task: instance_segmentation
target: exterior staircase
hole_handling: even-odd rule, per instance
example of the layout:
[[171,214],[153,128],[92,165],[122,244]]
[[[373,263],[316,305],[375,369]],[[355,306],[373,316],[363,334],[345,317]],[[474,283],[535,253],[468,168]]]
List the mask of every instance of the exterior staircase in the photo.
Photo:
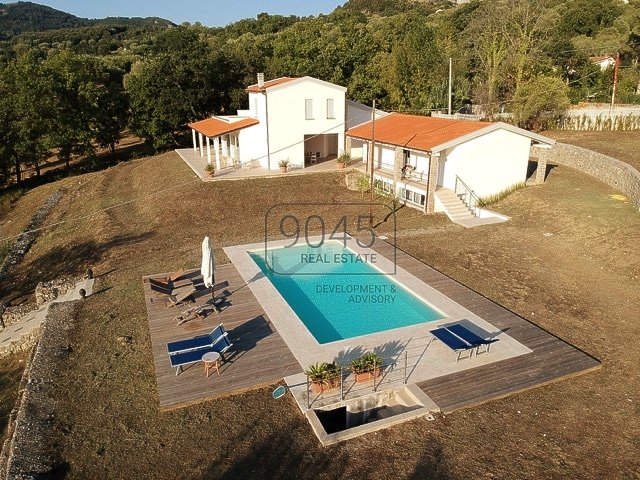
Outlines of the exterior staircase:
[[467,228],[494,223],[505,221],[497,218],[480,218],[476,217],[470,208],[462,201],[461,197],[452,190],[441,187],[435,191],[434,195],[442,204],[445,212],[451,221]]
[[474,222],[477,218],[457,194],[452,190],[445,188],[438,188],[435,193],[435,197],[440,201],[444,208],[444,211],[452,222],[465,226],[473,226],[471,225],[466,225]]

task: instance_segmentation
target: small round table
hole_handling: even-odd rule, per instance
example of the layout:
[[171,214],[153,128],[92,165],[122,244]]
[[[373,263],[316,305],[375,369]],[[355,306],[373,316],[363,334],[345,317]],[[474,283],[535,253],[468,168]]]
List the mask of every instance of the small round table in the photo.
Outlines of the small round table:
[[220,354],[216,352],[210,352],[202,355],[202,360],[204,364],[206,378],[210,377],[209,376],[209,370],[214,367],[220,376],[219,367]]

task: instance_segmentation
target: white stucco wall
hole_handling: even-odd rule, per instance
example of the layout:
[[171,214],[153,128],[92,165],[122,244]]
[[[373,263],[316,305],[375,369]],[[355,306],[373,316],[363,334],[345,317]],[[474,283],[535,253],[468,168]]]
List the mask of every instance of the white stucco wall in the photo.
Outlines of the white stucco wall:
[[[270,169],[277,169],[279,160],[288,159],[292,167],[303,167],[305,150],[304,143],[304,136],[315,134],[337,134],[338,151],[344,150],[345,114],[345,89],[339,86],[317,81],[310,79],[304,78],[298,81],[287,83],[271,88],[267,91],[267,104],[269,128],[269,146],[271,161]],[[313,99],[313,120],[305,120],[305,99]],[[334,118],[327,119],[326,99],[334,99]]]
[[456,176],[460,177],[479,197],[485,197],[499,192],[519,182],[524,182],[526,177],[531,140],[526,137],[506,130],[500,129],[464,143],[441,153],[440,163],[444,161],[444,165],[440,170],[438,184],[450,189],[454,189]]
[[238,116],[257,118],[260,123],[256,125],[242,129],[238,132],[239,144],[239,158],[241,163],[256,161],[261,166],[266,168],[268,163],[267,152],[267,133],[266,110],[266,98],[264,94],[249,92],[249,110],[238,110]]

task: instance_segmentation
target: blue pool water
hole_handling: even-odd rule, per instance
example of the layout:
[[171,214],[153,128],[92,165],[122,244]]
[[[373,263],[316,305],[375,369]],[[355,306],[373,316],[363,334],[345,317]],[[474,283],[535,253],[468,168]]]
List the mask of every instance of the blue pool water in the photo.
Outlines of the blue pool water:
[[379,257],[363,258],[336,241],[330,241],[317,248],[312,248],[306,245],[287,248],[275,248],[267,251],[267,261],[265,261],[265,251],[248,253],[320,344],[441,319],[443,315],[412,294],[389,276],[374,268]]

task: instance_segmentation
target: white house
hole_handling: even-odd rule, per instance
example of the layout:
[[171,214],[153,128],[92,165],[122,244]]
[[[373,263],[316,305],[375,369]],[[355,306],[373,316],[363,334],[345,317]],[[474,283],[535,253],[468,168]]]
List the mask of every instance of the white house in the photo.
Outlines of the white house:
[[589,58],[591,63],[599,66],[602,72],[611,67],[614,67],[616,62],[614,58],[610,56],[594,56]]
[[[502,122],[495,123],[427,117],[392,113],[375,121],[373,140],[373,166],[374,181],[378,188],[404,200],[407,205],[430,213],[445,210],[446,205],[452,198],[459,202],[463,200],[473,212],[479,200],[501,192],[513,186],[526,181],[531,147],[548,148],[554,144],[554,140]],[[361,156],[364,163],[368,162],[373,129],[371,121],[347,130],[347,149],[355,159]],[[546,166],[539,162],[535,181],[543,182]]]
[[239,110],[235,116],[217,116],[191,123],[194,150],[198,150],[202,157],[206,156],[209,163],[215,161],[218,171],[227,164],[257,164],[269,170],[277,170],[280,161],[287,160],[290,168],[304,168],[321,161],[334,158],[345,148],[345,134],[346,126],[352,127],[371,119],[370,108],[346,99],[346,88],[341,86],[310,77],[286,77],[265,81],[263,74],[258,74],[258,83],[247,87],[249,110]]

